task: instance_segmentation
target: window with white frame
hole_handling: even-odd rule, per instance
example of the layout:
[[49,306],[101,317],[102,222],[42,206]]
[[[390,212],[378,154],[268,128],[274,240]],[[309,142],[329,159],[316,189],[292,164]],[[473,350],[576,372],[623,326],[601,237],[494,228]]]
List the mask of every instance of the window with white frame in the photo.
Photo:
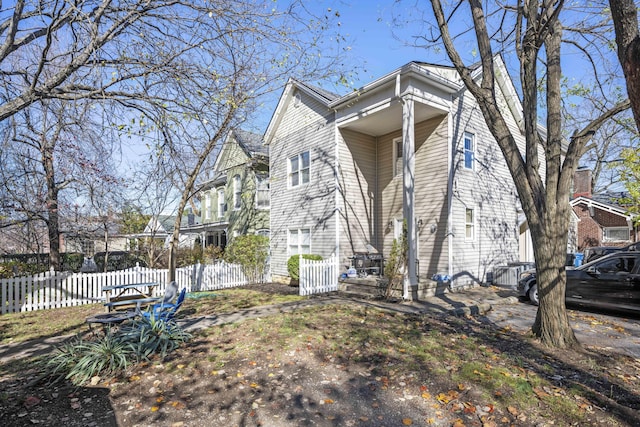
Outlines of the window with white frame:
[[473,240],[475,237],[475,225],[474,210],[466,207],[465,214],[465,240]]
[[203,205],[204,203],[203,210],[205,215],[205,219],[210,219],[211,215],[210,216],[211,202],[211,196],[209,192],[207,191],[204,198]]
[[603,241],[630,241],[630,231],[628,227],[605,227],[603,230]]
[[264,174],[256,175],[256,207],[260,209],[264,209],[269,208],[270,203],[269,188],[269,180],[268,175]]
[[260,229],[255,231],[255,234],[260,236],[269,237],[270,235],[270,230],[268,229]]
[[222,218],[224,216],[226,209],[224,190],[224,188],[221,188],[217,190],[218,205],[218,218]]
[[290,229],[288,235],[288,244],[289,256],[303,254],[309,254],[311,249],[310,246],[310,229]]
[[403,150],[402,137],[393,139],[393,177],[398,176],[402,174],[403,168]]
[[300,185],[308,183],[310,178],[310,159],[309,152],[307,151],[295,156],[288,158],[289,180],[289,187],[296,187]]
[[241,208],[241,198],[242,194],[241,189],[241,179],[239,175],[235,175],[233,179],[233,192],[234,190],[233,196],[234,210],[237,210]]
[[464,167],[467,169],[474,169],[475,151],[475,135],[469,132],[465,132],[464,137]]

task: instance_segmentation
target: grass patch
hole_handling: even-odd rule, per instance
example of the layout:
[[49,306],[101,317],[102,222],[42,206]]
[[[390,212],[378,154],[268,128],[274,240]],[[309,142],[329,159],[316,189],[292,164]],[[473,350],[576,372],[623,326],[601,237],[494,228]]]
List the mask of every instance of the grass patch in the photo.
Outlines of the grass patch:
[[18,313],[9,313],[0,315],[0,345],[23,342],[34,339],[75,334],[88,331],[88,327],[85,322],[86,317],[98,313],[104,312],[103,304],[91,304],[79,306]]

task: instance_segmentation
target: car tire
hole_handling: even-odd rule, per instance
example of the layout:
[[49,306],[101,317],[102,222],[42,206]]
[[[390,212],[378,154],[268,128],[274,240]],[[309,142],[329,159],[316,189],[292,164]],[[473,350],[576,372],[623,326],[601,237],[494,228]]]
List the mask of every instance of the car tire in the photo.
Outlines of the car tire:
[[532,304],[537,305],[535,306],[539,305],[539,300],[537,284],[533,284],[530,288],[528,292],[529,300],[530,300]]

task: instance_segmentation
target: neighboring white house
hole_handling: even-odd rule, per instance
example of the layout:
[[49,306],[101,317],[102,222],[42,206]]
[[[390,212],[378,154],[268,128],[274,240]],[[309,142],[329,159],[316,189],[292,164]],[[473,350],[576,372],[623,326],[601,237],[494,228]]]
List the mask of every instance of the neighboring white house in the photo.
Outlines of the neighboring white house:
[[[143,232],[132,236],[134,238],[148,238],[162,240],[165,247],[169,246],[171,236],[177,216],[173,215],[168,215],[163,214],[151,217]],[[191,210],[187,210],[182,218],[180,226],[180,233],[178,243],[178,248],[193,248],[196,242],[200,237],[200,218],[191,212]]]
[[[287,258],[297,253],[313,253],[327,257],[335,253],[345,267],[354,253],[374,250],[388,258],[394,238],[399,236],[406,220],[408,240],[408,282],[404,289],[407,297],[411,287],[437,273],[449,274],[455,287],[484,282],[493,267],[518,260],[521,234],[519,216],[520,205],[515,187],[500,149],[489,131],[476,101],[466,89],[453,68],[417,62],[411,62],[345,96],[339,96],[291,78],[287,84],[264,136],[270,150],[271,196],[271,267],[274,277],[287,276]],[[495,62],[499,104],[522,151],[526,142],[522,132],[521,104],[502,61],[498,56]]]

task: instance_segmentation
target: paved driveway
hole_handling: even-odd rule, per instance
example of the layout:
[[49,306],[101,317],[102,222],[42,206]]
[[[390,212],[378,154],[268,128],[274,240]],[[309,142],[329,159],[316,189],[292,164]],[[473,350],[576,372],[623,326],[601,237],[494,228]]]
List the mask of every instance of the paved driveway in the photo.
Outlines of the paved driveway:
[[[610,313],[584,311],[569,308],[568,312],[571,324],[578,339],[584,347],[594,347],[605,348],[640,359],[640,317],[622,316]],[[529,331],[535,319],[537,307],[528,303],[521,302],[514,304],[494,305],[485,315],[490,321],[501,327],[508,327],[514,330],[524,332]]]

